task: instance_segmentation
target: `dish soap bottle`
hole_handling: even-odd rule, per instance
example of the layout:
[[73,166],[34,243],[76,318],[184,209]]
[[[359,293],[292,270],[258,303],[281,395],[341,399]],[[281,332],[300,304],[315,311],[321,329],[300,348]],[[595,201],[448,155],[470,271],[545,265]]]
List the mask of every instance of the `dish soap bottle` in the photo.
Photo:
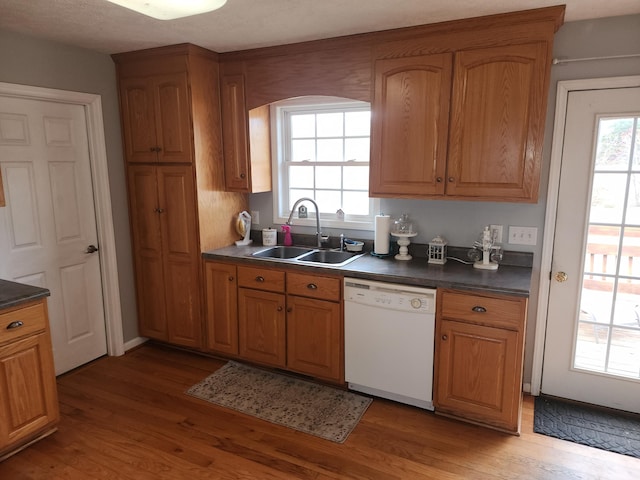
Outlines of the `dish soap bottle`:
[[284,233],[284,245],[286,246],[290,246],[293,244],[291,235],[290,230],[291,227],[288,225],[282,225],[282,230]]

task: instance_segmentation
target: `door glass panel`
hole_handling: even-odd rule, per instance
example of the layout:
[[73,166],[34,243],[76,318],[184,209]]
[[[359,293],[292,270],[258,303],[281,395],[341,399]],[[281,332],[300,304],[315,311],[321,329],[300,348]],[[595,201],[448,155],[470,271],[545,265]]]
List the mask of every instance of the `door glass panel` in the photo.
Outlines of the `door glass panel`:
[[611,375],[640,379],[640,175],[637,171],[639,160],[639,117],[615,118],[599,118],[590,208],[580,307],[575,343],[573,368],[593,371]]

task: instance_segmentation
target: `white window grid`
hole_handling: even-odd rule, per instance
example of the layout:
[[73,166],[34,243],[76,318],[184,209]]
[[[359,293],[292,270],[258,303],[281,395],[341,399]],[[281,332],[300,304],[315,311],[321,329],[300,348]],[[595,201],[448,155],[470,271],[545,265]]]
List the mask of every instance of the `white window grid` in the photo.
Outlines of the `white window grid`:
[[[345,139],[368,139],[371,135],[346,135],[344,121],[342,135],[318,137],[317,130],[315,137],[296,137],[295,140],[314,140],[316,147],[316,160],[293,161],[291,148],[292,142],[290,116],[300,114],[342,113],[370,111],[370,105],[365,102],[329,97],[304,97],[280,102],[272,107],[273,143],[274,147],[273,184],[274,182],[273,197],[274,223],[284,223],[289,216],[291,207],[297,199],[304,196],[316,199],[316,193],[329,192],[337,192],[340,196],[340,203],[344,206],[344,195],[351,192],[368,193],[369,162],[344,158],[334,161],[317,161],[317,141],[336,139],[343,140],[343,156],[345,151],[344,146]],[[320,216],[323,227],[330,227],[366,230],[372,230],[376,209],[379,209],[379,199],[369,198],[368,216],[350,213],[346,207],[343,218],[338,217],[335,211],[328,211],[321,202],[317,202],[320,209]],[[297,195],[291,195],[291,191],[299,190],[289,185],[289,171],[291,167],[308,167],[313,169],[313,186],[302,189],[304,193]],[[337,167],[341,169],[340,188],[330,188],[318,186],[316,180],[315,169],[321,167]],[[362,188],[345,188],[344,183],[345,176],[344,167],[361,168],[366,179],[366,186]],[[308,219],[298,219],[294,212],[295,225],[315,226],[315,210],[308,204]]]

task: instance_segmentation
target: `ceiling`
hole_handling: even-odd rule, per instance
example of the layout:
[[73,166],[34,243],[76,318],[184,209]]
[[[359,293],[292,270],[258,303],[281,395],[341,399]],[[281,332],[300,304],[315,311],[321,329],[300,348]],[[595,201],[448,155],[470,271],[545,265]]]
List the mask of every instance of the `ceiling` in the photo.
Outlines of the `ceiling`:
[[640,1],[636,0],[510,0],[229,0],[220,10],[195,16],[168,21],[155,20],[103,0],[0,0],[0,28],[109,54],[186,42],[192,43],[221,53],[231,51],[282,44],[466,18],[548,6],[564,3],[566,7],[565,22],[640,13]]

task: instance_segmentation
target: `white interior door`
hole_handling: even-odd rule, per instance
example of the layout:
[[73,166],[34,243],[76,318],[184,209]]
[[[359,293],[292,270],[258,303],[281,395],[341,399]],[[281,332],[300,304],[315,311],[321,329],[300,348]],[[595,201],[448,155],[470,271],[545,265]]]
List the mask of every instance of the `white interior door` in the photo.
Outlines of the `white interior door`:
[[574,91],[568,94],[557,214],[541,389],[543,393],[634,412],[640,412],[640,87]]
[[0,161],[5,187],[6,207],[0,209],[0,277],[7,279],[48,288],[52,292],[48,300],[56,374],[60,374],[94,359],[106,353],[106,333],[98,252],[87,253],[91,245],[98,247],[85,112],[83,106],[70,104],[0,96]]

